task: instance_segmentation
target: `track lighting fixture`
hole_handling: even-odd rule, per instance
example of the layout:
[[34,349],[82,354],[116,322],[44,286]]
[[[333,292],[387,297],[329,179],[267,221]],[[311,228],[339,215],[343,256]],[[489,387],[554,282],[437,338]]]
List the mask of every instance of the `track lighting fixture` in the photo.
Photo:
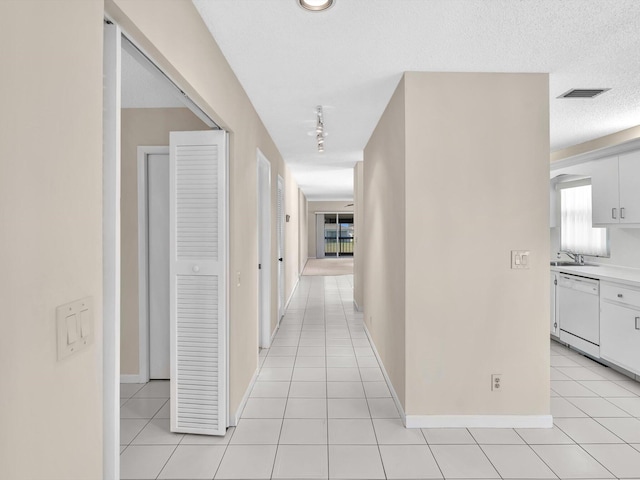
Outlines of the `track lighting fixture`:
[[317,119],[316,124],[316,137],[318,149],[320,153],[324,152],[324,140],[327,135],[324,130],[324,123],[323,110],[321,105],[316,106],[316,115]]

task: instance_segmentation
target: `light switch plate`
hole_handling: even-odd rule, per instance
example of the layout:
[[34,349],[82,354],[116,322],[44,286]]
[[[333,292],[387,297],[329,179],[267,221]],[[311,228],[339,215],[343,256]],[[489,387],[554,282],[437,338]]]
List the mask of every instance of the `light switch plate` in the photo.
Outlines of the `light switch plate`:
[[57,359],[61,360],[84,349],[93,342],[93,301],[91,297],[88,297],[60,306],[56,308],[57,341]]
[[511,253],[511,269],[529,269],[530,261],[530,251],[522,250],[512,250]]

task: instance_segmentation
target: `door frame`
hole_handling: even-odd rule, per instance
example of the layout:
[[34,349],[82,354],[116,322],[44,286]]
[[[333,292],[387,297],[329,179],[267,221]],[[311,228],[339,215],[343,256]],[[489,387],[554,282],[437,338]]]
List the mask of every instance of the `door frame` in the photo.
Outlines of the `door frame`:
[[139,346],[139,371],[137,383],[147,383],[150,379],[150,332],[149,303],[149,276],[148,253],[149,234],[148,215],[148,156],[155,154],[164,154],[169,155],[169,146],[137,146],[137,178],[138,200],[138,290]]
[[278,258],[277,269],[277,293],[278,297],[277,328],[280,324],[280,321],[284,316],[286,304],[286,271],[285,266],[286,248],[286,222],[285,218],[286,214],[285,204],[286,200],[286,192],[284,179],[281,175],[277,175],[277,195],[281,194],[281,212],[277,212],[277,204],[276,207],[276,230],[277,228],[276,241]]
[[120,478],[120,326],[121,254],[120,250],[121,134],[121,51],[122,31],[116,23],[105,17],[104,27],[103,64],[104,79],[103,84],[103,173],[103,220],[102,224],[103,256],[103,304],[102,308],[103,322],[103,446],[103,480],[116,480]]
[[[103,453],[102,480],[120,480],[120,337],[121,318],[120,303],[121,277],[120,225],[121,173],[121,50],[132,46],[153,68],[153,73],[181,92],[176,82],[161,70],[136,42],[105,12],[104,16],[103,45],[103,160],[102,182],[103,216],[102,227],[103,255],[102,259],[103,299],[102,312],[103,318],[102,345]],[[188,108],[206,124],[214,128],[221,128],[192,100],[183,93],[179,96]],[[229,286],[228,263],[230,259],[227,250],[225,254],[227,265],[226,281]],[[229,364],[227,360],[227,397],[229,394]],[[227,408],[227,423],[231,426],[231,411]],[[227,175],[226,195],[229,196],[229,179]],[[229,152],[228,147],[225,160],[228,168]],[[228,233],[229,213],[225,212]],[[227,310],[227,329],[229,319]]]
[[[271,244],[271,163],[261,151],[257,148],[257,183],[258,257],[258,262],[261,266],[258,275],[259,310],[258,317],[258,342],[259,348],[269,348],[271,343],[271,265],[272,261]],[[261,167],[266,170],[261,174]]]

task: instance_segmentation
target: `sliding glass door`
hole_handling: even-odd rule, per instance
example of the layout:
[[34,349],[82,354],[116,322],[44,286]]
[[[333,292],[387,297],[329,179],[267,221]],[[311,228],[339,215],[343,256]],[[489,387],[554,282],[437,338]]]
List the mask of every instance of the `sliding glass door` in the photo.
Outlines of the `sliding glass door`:
[[353,213],[333,213],[329,214],[324,214],[324,256],[328,257],[353,256],[354,227],[353,220]]

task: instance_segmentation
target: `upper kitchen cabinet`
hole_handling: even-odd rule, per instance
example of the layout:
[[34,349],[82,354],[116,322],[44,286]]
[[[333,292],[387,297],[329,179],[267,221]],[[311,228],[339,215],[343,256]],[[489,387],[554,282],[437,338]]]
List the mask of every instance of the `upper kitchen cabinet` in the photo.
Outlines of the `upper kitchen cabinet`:
[[620,210],[620,224],[635,224],[640,227],[640,151],[634,151],[619,156],[619,188]]
[[592,222],[594,227],[600,226],[623,225],[631,227],[640,227],[640,151],[634,151],[616,156],[608,157],[596,162],[592,174]]
[[591,179],[592,189],[592,222],[593,226],[608,225],[615,223],[619,223],[619,186],[618,163],[618,156],[613,156],[594,162]]

